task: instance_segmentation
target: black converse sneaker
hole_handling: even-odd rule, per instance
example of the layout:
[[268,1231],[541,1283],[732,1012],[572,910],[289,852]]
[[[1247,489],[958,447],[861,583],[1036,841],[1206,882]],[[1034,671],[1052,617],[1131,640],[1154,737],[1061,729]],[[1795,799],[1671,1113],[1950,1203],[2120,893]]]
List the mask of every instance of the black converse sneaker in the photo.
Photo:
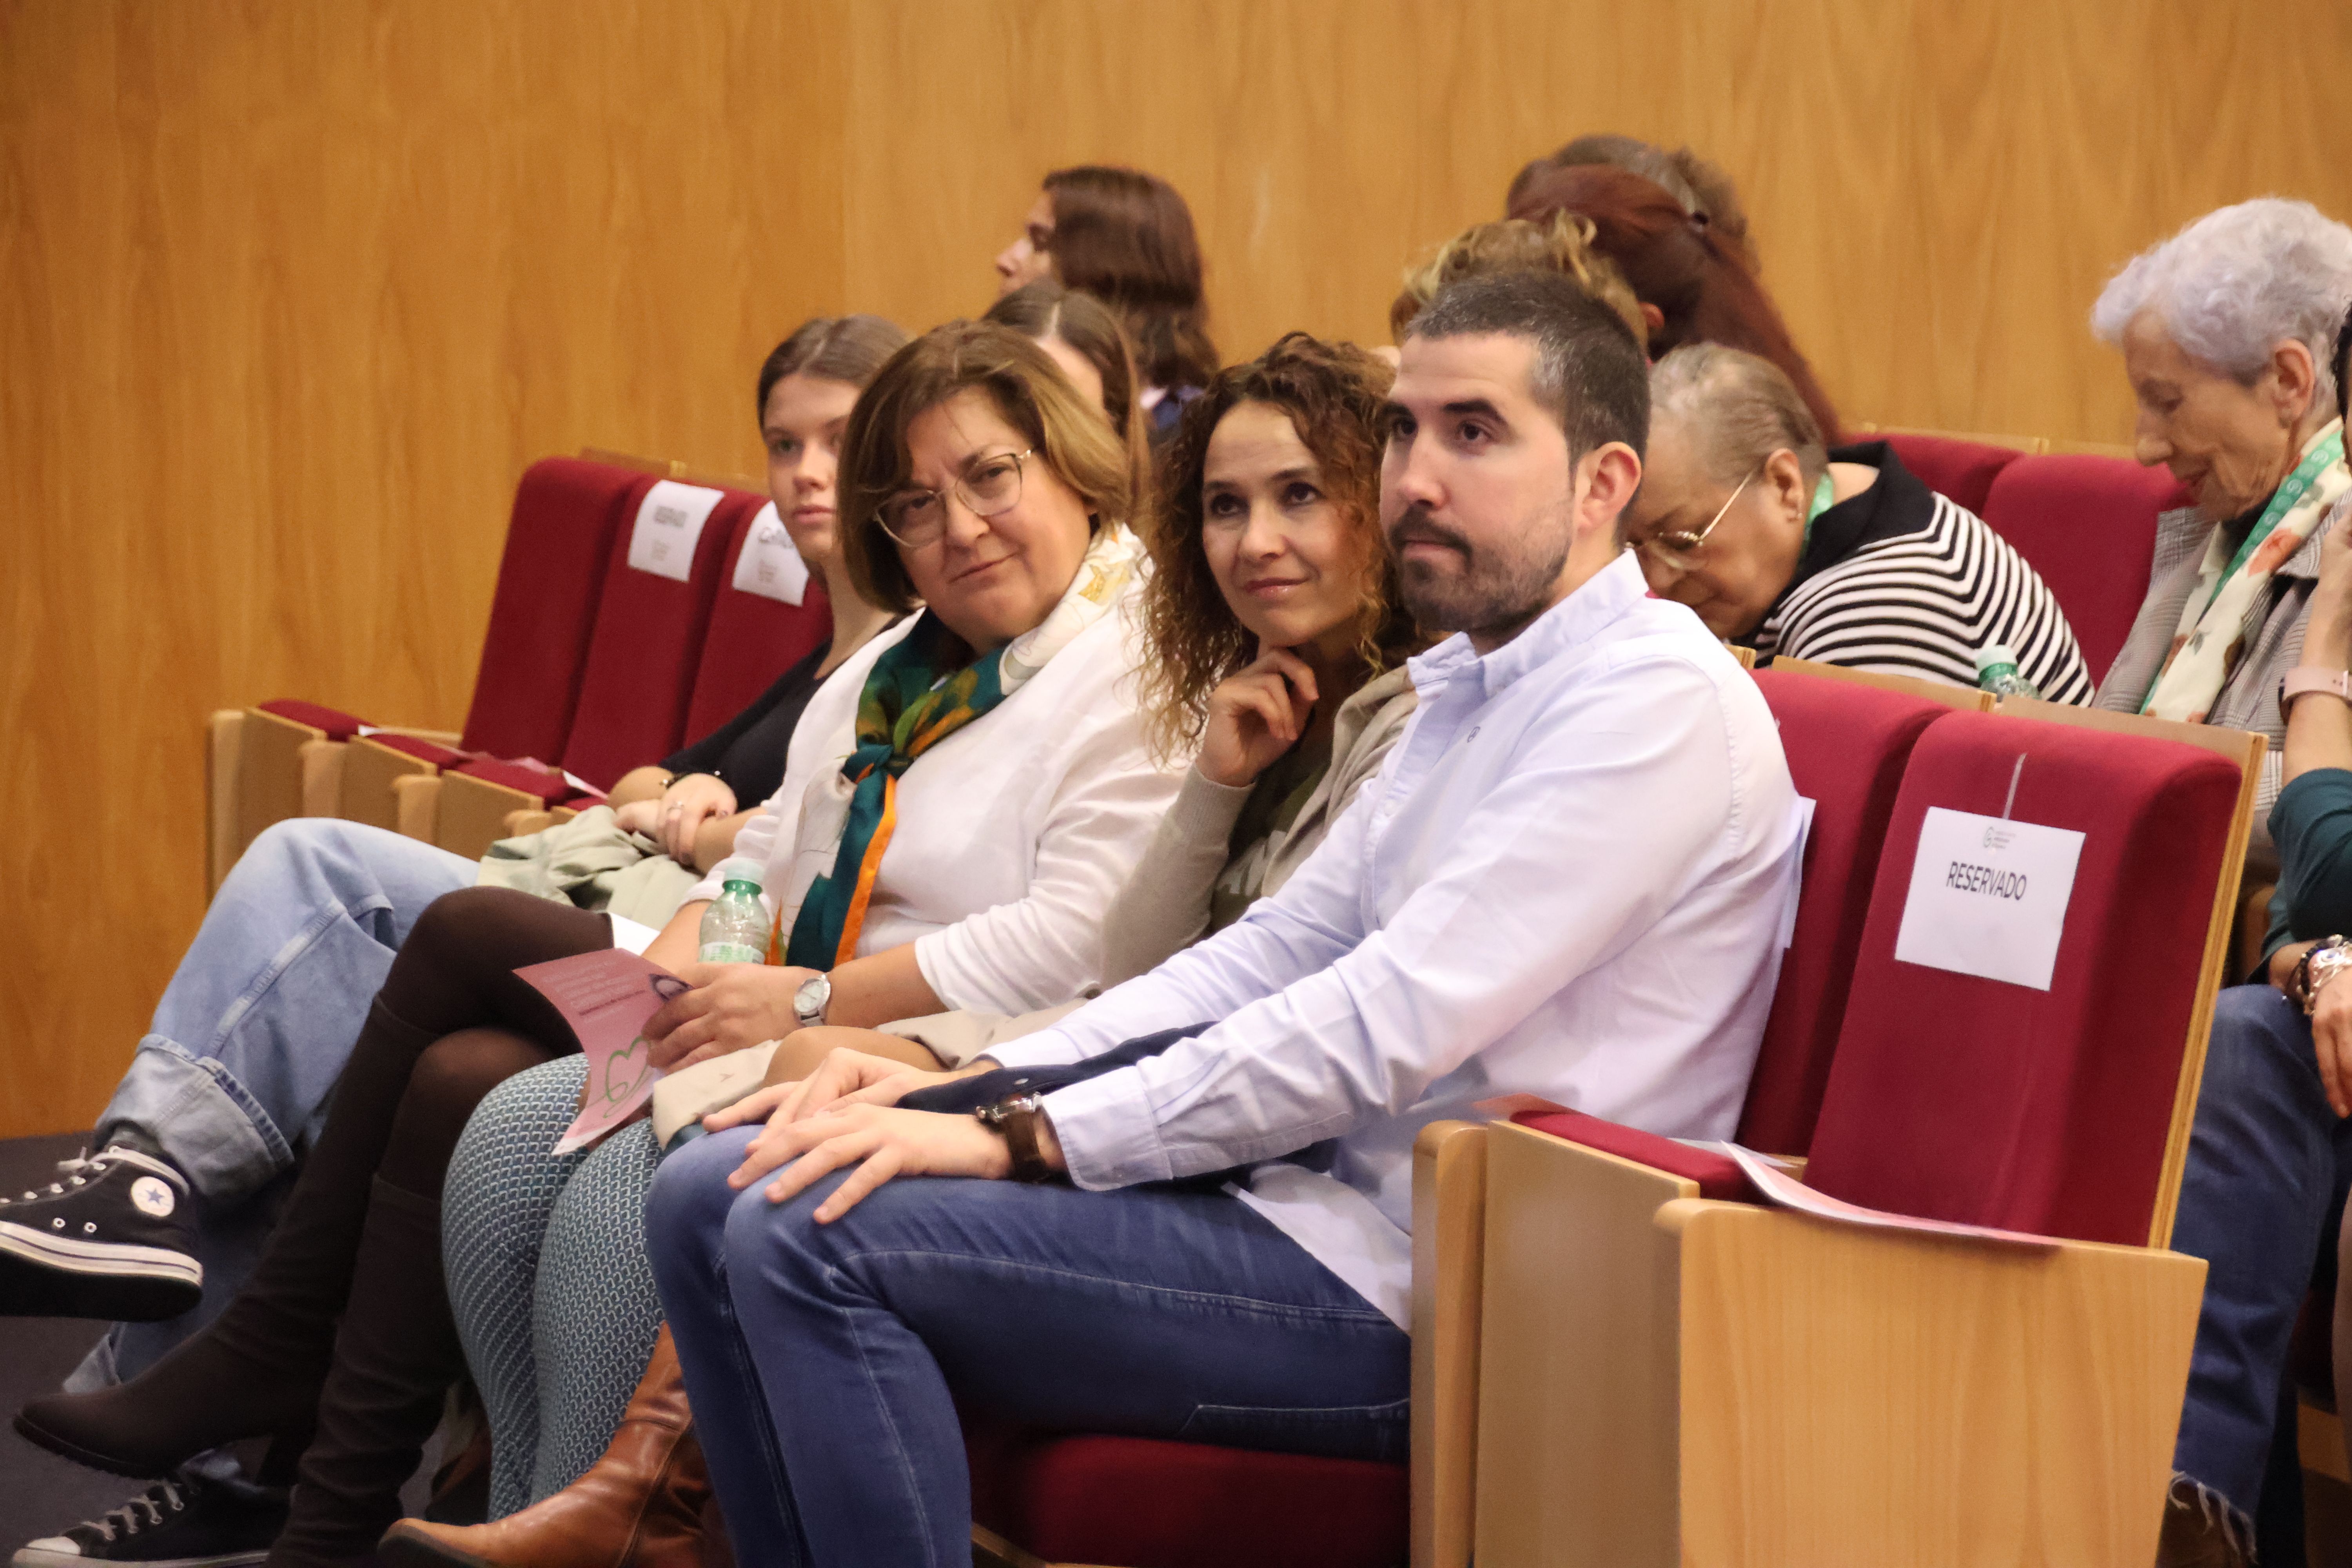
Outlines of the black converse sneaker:
[[159,1482],[99,1520],[77,1524],[60,1535],[32,1541],[14,1555],[11,1568],[79,1568],[92,1563],[138,1563],[149,1568],[250,1568],[263,1563],[288,1517],[286,1494],[184,1476]]
[[0,1316],[55,1316],[142,1321],[172,1318],[196,1306],[201,1295],[204,1269],[191,1251],[190,1200],[185,1179],[165,1161],[114,1145],[98,1154],[60,1163],[55,1182],[0,1204]]

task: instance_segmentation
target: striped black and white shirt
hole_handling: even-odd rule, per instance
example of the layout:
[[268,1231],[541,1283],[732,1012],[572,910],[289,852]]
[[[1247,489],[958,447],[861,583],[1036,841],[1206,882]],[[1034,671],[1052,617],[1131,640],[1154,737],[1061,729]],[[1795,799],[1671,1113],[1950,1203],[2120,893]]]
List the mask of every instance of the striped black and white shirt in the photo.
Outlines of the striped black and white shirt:
[[1816,519],[1792,581],[1752,637],[1760,658],[1777,655],[1975,687],[1977,650],[1998,642],[2016,653],[2019,670],[2050,701],[2089,703],[2095,684],[2054,595],[2019,554],[1984,522],[1908,472],[1884,441],[1836,448],[1831,459],[1876,468],[1880,479],[1867,489],[1827,509]]

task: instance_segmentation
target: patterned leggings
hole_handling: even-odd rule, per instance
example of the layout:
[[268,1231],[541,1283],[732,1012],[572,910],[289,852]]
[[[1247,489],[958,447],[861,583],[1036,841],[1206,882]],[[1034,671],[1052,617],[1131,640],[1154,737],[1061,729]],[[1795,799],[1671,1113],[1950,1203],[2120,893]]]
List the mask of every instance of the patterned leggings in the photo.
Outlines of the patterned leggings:
[[644,1209],[658,1161],[649,1121],[633,1122],[591,1150],[557,1156],[548,1152],[574,1116],[586,1063],[575,1054],[508,1079],[482,1100],[450,1160],[444,1197],[443,1248],[447,1284],[467,1358],[486,1403],[493,1443],[491,1515],[500,1519],[578,1480],[608,1446],[650,1356],[662,1318],[645,1241]]

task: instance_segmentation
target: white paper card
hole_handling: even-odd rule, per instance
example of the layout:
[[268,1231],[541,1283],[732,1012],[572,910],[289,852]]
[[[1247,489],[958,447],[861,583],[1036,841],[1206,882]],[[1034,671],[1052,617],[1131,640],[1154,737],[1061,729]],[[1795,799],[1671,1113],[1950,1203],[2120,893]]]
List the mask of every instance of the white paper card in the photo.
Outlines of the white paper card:
[[719,489],[661,480],[652,486],[637,511],[626,563],[631,569],[660,575],[682,582],[688,580],[699,537],[711,513],[724,495]]
[[795,606],[803,603],[810,572],[782,521],[772,500],[757,514],[739,557],[731,584],[736,591],[765,596]]
[[1780,923],[1779,945],[1783,952],[1792,944],[1794,928],[1801,902],[1801,886],[1804,855],[1817,807],[1816,800],[1800,795],[1796,797],[1794,810],[1798,826],[1790,852],[1798,873],[1790,878]]
[[1923,825],[1895,953],[1896,960],[2048,991],[2084,837],[2083,832],[1931,807]]

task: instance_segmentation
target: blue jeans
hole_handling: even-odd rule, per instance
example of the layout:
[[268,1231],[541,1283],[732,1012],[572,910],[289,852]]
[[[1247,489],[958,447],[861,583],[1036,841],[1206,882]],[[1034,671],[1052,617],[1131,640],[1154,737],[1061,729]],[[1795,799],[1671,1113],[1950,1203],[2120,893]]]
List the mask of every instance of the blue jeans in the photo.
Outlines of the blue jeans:
[[164,1322],[115,1325],[67,1386],[91,1387],[137,1373],[212,1319],[250,1274],[294,1166],[296,1147],[313,1138],[369,1006],[415,920],[436,897],[475,883],[475,863],[395,833],[330,818],[298,818],[277,823],[254,840],[224,880],[94,1134],[97,1147],[127,1134],[163,1152],[198,1194],[196,1254],[205,1269],[204,1298],[193,1310]]
[[2255,1513],[2274,1428],[2290,1337],[2322,1247],[2335,1245],[2326,1222],[2352,1178],[2352,1122],[2339,1122],[2325,1100],[2308,1021],[2269,984],[2226,989],[2219,995],[2172,1240],[2174,1250],[2208,1259],[2209,1268],[2175,1460],[2175,1469],[2221,1493],[2243,1515]]
[[1105,1194],[957,1178],[892,1181],[830,1226],[809,1217],[840,1175],[781,1205],[724,1184],[757,1129],[740,1128],[690,1142],[663,1163],[646,1215],[656,1274],[708,1458],[741,1563],[961,1568],[971,1561],[969,1476],[955,1402],[1024,1425],[1401,1462],[1407,1452],[1408,1335],[1244,1204],[1217,1193],[1150,1186]]

